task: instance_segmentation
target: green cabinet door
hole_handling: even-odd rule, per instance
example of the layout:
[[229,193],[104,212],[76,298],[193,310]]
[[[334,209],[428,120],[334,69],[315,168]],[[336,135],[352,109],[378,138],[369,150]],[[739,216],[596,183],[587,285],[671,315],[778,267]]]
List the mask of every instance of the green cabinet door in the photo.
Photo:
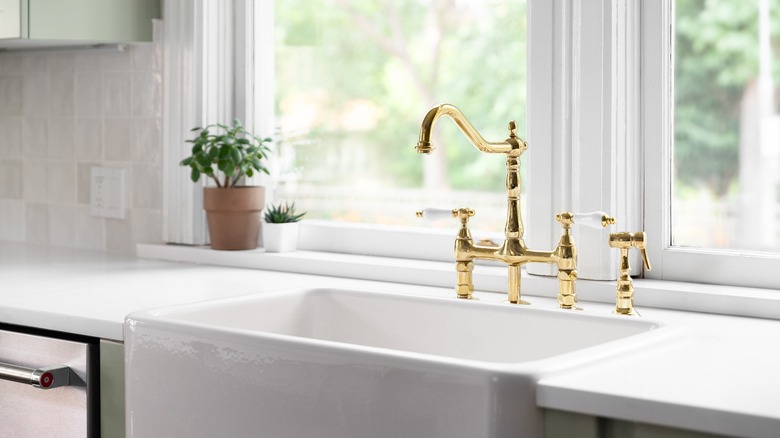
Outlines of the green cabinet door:
[[34,39],[79,40],[115,42],[150,41],[152,36],[152,19],[160,16],[160,7],[159,0],[27,0],[29,4],[29,38]]

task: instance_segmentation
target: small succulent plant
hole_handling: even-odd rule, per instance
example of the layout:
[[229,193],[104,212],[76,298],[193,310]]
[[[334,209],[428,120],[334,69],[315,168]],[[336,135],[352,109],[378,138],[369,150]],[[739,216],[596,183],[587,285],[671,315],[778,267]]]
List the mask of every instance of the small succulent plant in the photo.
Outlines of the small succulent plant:
[[279,204],[275,205],[272,204],[266,208],[264,215],[264,220],[268,223],[289,223],[298,222],[306,214],[305,212],[297,214],[294,203],[290,204],[280,202]]

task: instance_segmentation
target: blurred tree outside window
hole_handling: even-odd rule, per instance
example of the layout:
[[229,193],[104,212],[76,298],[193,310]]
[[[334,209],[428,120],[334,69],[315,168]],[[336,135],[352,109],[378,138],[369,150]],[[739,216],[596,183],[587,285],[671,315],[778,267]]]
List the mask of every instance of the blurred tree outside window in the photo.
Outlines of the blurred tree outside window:
[[429,157],[415,153],[420,123],[427,110],[440,103],[450,103],[460,108],[485,138],[492,141],[506,139],[508,120],[517,120],[521,137],[525,137],[525,64],[526,8],[523,0],[284,0],[276,3],[275,32],[275,97],[278,131],[275,135],[278,161],[275,172],[276,198],[293,201],[312,218],[394,225],[426,226],[415,218],[414,211],[426,207],[458,208],[467,206],[476,209],[475,228],[500,232],[505,218],[505,156],[479,153],[447,118],[437,123],[433,140],[437,149]]
[[675,97],[672,209],[672,244],[678,246],[776,252],[780,249],[780,93],[777,85],[780,81],[780,0],[675,0],[675,64],[674,79]]

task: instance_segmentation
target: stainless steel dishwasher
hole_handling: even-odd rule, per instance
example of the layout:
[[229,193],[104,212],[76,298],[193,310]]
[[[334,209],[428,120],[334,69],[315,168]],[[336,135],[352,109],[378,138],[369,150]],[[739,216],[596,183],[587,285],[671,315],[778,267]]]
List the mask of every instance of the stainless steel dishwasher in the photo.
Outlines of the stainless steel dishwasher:
[[30,438],[41,438],[54,437],[61,438],[98,436],[98,406],[96,398],[98,367],[97,343],[88,339],[63,339],[64,335],[32,330],[25,334],[0,324],[0,437]]

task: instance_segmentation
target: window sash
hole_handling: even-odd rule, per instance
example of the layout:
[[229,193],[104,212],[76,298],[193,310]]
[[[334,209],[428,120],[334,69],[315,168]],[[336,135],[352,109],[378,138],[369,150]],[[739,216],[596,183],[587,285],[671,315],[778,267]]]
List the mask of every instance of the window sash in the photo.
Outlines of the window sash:
[[[650,237],[648,250],[653,267],[647,278],[777,288],[771,273],[780,267],[780,257],[771,255],[673,248],[670,239],[672,104],[672,72],[673,0],[646,2],[638,0],[528,0],[528,82],[535,84],[527,90],[529,159],[533,160],[528,174],[528,218],[526,240],[530,248],[553,248],[561,233],[553,215],[564,210],[586,211],[603,210],[617,217],[618,225],[607,231],[574,230],[574,237],[579,246],[580,278],[615,279],[617,252],[606,247],[608,232],[646,230]],[[187,95],[181,87],[166,86],[165,113],[177,117],[165,117],[165,219],[166,241],[203,245],[205,230],[200,203],[201,189],[191,184],[177,164],[188,128],[217,116],[207,102],[216,98],[217,73],[199,69],[210,56],[217,56],[216,43],[228,48],[231,38],[218,30],[232,27],[225,21],[203,20],[204,0],[189,2],[185,12],[169,10],[181,2],[170,2],[165,15],[179,20],[166,20],[166,84],[188,85],[195,95]],[[267,24],[273,13],[273,2],[235,1],[235,21],[250,15],[267,23],[255,29],[254,48],[239,44],[231,47],[238,84],[229,90],[230,99],[216,100],[221,116],[255,113],[255,129],[262,131],[273,125],[272,87],[273,71],[273,27]],[[319,250],[350,252],[338,240],[350,239],[348,229],[341,239],[317,243]],[[528,265],[531,273],[553,274],[554,268],[544,265]],[[254,90],[255,100],[237,98],[240,90]],[[255,55],[254,74],[249,74],[245,57]],[[631,258],[635,274],[642,273],[637,253]],[[354,228],[365,237],[382,232],[381,227],[366,234],[359,225]],[[409,245],[409,256],[415,258],[415,245]],[[196,75],[185,75],[186,68],[194,68]],[[206,36],[222,35],[217,43]],[[233,39],[240,41],[242,32],[235,32]],[[377,246],[388,240],[378,236]]]
[[674,0],[642,2],[642,121],[642,131],[644,135],[644,155],[646,178],[644,187],[645,199],[645,227],[650,237],[648,252],[654,268],[645,275],[649,278],[678,281],[777,289],[780,285],[775,273],[780,269],[780,254],[761,254],[737,251],[672,247],[671,242],[672,156],[673,146],[674,100],[673,96],[674,88],[673,40],[674,36]]

